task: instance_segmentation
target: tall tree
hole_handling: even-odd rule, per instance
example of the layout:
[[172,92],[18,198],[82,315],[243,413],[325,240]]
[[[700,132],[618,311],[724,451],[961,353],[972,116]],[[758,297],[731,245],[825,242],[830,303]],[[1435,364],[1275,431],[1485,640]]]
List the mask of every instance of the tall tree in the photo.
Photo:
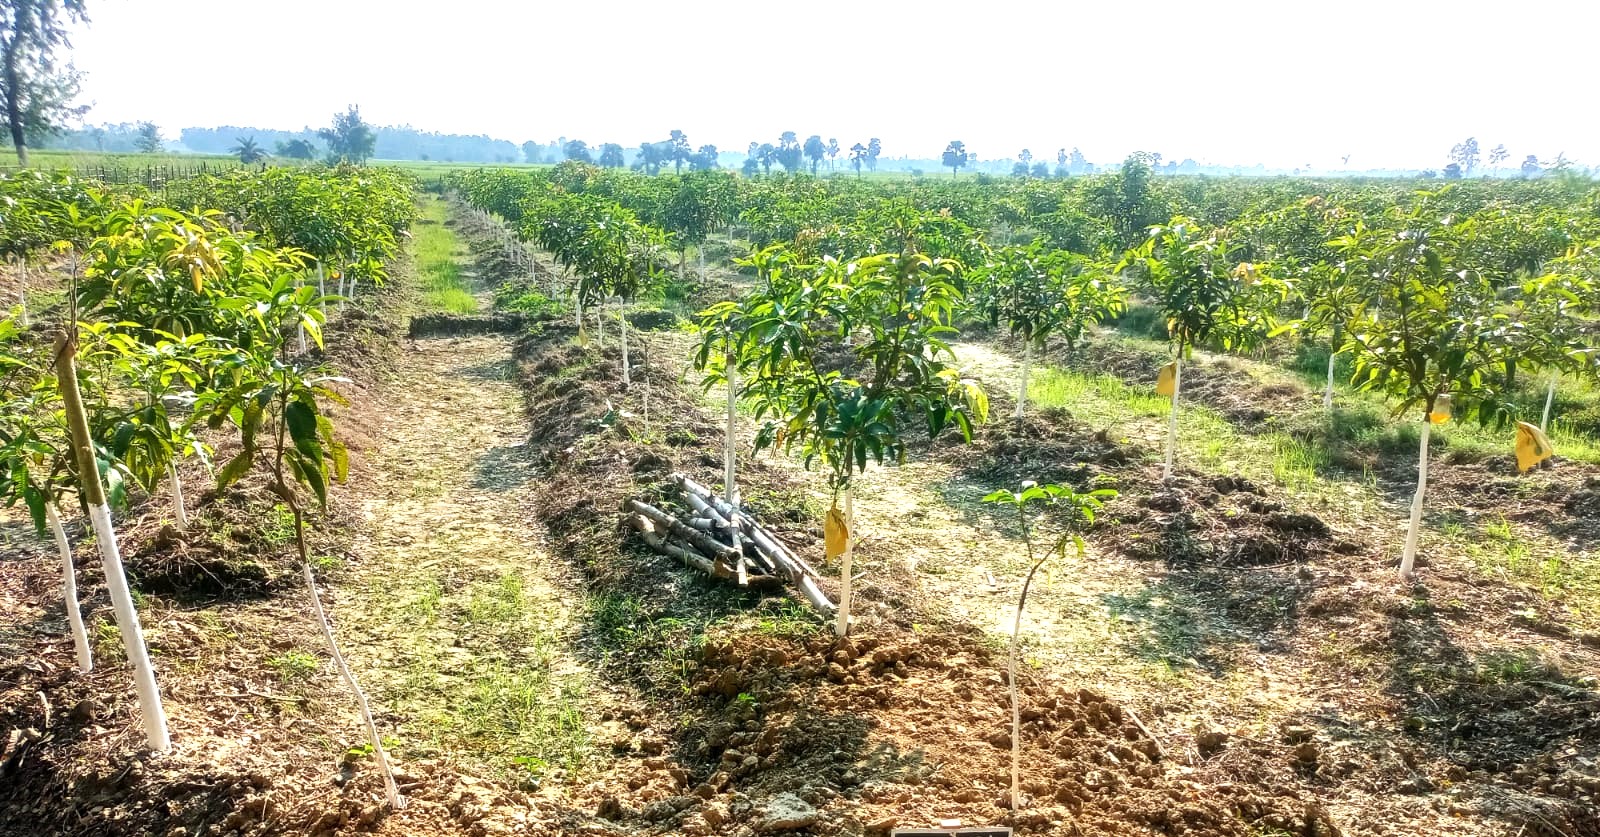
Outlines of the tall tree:
[[563,148],[563,152],[566,159],[589,163],[594,162],[586,142],[576,139],[567,142]]
[[351,104],[343,114],[335,114],[332,127],[318,130],[318,135],[329,144],[329,157],[362,163],[374,155],[376,136],[372,129],[360,116],[359,106]]
[[68,117],[81,115],[87,108],[70,105],[78,92],[78,74],[70,65],[58,66],[55,54],[58,49],[70,48],[66,27],[74,23],[88,23],[84,0],[0,0],[0,104],[4,104],[7,123],[20,166],[28,166],[27,137],[47,133]]
[[523,143],[521,146],[525,162],[532,163],[537,163],[542,162],[541,155],[542,146],[530,140]]
[[142,153],[160,153],[163,149],[163,142],[159,127],[152,122],[140,122],[136,145],[137,150]]
[[718,168],[718,150],[716,146],[711,144],[701,145],[696,153],[689,156],[689,163],[692,171],[704,171]]
[[800,142],[795,131],[786,131],[781,134],[779,143],[774,152],[773,160],[783,166],[786,171],[792,173],[802,166],[804,154]]
[[875,172],[878,158],[882,151],[882,144],[879,138],[874,137],[869,140],[867,148],[866,160],[869,171]]
[[1448,156],[1453,164],[1459,166],[1460,176],[1470,176],[1480,160],[1480,151],[1479,144],[1475,137],[1471,137],[1453,146]]
[[851,147],[849,160],[856,173],[860,177],[863,164],[867,161],[868,147],[858,142]]
[[967,165],[970,157],[963,142],[959,140],[953,140],[947,146],[943,153],[942,158],[943,165],[952,169],[952,176],[955,177],[959,169]]
[[827,143],[827,155],[829,159],[830,172],[834,170],[834,161],[841,152],[841,147],[838,138],[830,138]]
[[674,167],[674,174],[680,174],[683,163],[688,161],[691,155],[691,147],[684,131],[674,129],[670,132],[669,141],[671,148],[671,157]]
[[317,152],[315,147],[310,141],[303,139],[294,139],[287,141],[279,141],[275,146],[277,156],[295,159],[310,160],[315,158]]
[[253,137],[242,137],[237,139],[237,143],[228,153],[237,156],[242,164],[249,165],[263,160],[268,156],[265,150],[258,145]]
[[1491,168],[1498,170],[1501,163],[1505,161],[1510,155],[1503,143],[1496,146],[1490,153],[1488,159]]
[[806,139],[803,147],[804,155],[812,160],[810,166],[812,175],[815,176],[819,165],[828,152],[826,144],[819,135],[812,135]]
[[617,143],[604,143],[600,148],[600,153],[598,157],[598,164],[603,167],[610,168],[622,168],[625,163],[622,147]]

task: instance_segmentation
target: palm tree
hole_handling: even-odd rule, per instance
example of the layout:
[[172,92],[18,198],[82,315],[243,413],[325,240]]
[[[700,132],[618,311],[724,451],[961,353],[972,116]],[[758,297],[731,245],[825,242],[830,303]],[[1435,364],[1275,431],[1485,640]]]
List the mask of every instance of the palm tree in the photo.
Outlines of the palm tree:
[[264,149],[260,148],[253,138],[237,138],[237,144],[229,149],[229,153],[237,156],[242,164],[248,165],[263,161],[268,155]]

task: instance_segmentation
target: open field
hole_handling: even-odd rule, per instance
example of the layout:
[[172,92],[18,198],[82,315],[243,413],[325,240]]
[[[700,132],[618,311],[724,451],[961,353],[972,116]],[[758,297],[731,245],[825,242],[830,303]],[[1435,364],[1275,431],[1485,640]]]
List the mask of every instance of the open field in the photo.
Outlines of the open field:
[[[35,534],[24,489],[0,516],[0,834],[876,835],[951,819],[1050,835],[1550,835],[1600,834],[1600,385],[1595,376],[1595,187],[1582,182],[1464,183],[1421,197],[1412,182],[1150,180],[1133,162],[1121,172],[1073,181],[656,177],[578,167],[403,166],[443,191],[411,195],[405,178],[310,171],[253,172],[227,192],[198,177],[167,198],[179,206],[215,200],[247,230],[168,219],[254,271],[187,272],[143,238],[94,234],[84,263],[30,249],[31,274],[6,271],[38,325],[0,328],[6,438],[38,438],[37,454],[0,459],[22,470],[71,448],[54,422],[56,380],[36,361],[66,314],[67,286],[81,281],[84,396],[130,500],[115,510],[118,538],[173,742],[152,752],[116,592],[65,465],[9,482],[61,497],[95,671],[77,673],[56,546]],[[677,493],[675,472],[722,493],[731,449],[740,507],[809,572],[773,570]],[[1379,334],[1432,365],[1440,359],[1388,329],[1400,299],[1408,329],[1475,335],[1446,377],[1368,376]],[[1091,522],[1065,501],[1017,510],[984,499],[1032,480],[1077,499],[1103,488]],[[1356,217],[1381,234],[1426,228],[1441,270],[1383,237],[1337,245]],[[164,443],[122,425],[156,426],[152,393],[195,392],[195,420],[173,411]],[[1550,457],[1519,470],[1513,420],[1539,425],[1548,397]],[[625,509],[633,500],[702,526],[654,543]],[[72,191],[9,180],[0,183],[26,209],[82,200]],[[1413,382],[1429,412],[1457,411],[1428,429],[1425,501],[1411,530],[1423,428]],[[848,510],[848,553],[828,533],[834,504]],[[144,356],[183,367],[188,377],[151,378]],[[1157,378],[1178,357],[1182,376],[1164,396]],[[112,273],[153,279],[100,293]],[[815,578],[828,608],[796,590]],[[848,637],[836,633],[849,579]],[[719,376],[738,367],[734,402]],[[283,247],[320,247],[298,263]],[[1384,281],[1411,269],[1396,297]]]

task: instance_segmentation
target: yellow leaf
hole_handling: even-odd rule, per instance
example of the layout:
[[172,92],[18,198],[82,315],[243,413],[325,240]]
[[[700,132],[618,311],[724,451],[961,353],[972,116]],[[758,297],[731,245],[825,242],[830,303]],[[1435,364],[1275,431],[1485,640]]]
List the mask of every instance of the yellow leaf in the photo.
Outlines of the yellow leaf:
[[1430,422],[1434,424],[1442,424],[1446,422],[1451,418],[1452,400],[1450,394],[1443,394],[1438,397],[1436,401],[1433,409],[1428,416]]
[[835,505],[828,511],[825,521],[825,556],[830,559],[843,555],[847,547],[850,535],[848,525],[841,510]]
[[1156,387],[1156,391],[1158,395],[1170,397],[1174,395],[1176,388],[1176,381],[1177,361],[1172,361],[1159,369]]
[[1519,472],[1525,472],[1539,463],[1553,455],[1553,447],[1544,432],[1536,426],[1519,420],[1516,424],[1515,448]]
[[190,269],[190,273],[194,291],[197,294],[202,292],[203,284],[203,277],[199,265],[192,265]]

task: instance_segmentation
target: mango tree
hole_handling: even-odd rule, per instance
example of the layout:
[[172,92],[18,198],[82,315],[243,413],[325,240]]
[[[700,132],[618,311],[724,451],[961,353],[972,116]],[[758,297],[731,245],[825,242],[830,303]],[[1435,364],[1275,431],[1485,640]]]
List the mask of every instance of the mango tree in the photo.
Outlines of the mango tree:
[[49,374],[50,358],[40,356],[47,348],[18,339],[24,333],[12,319],[0,319],[0,502],[9,508],[20,501],[27,507],[37,533],[53,536],[61,564],[65,610],[80,673],[90,672],[94,663],[78,600],[73,552],[60,517],[62,498],[72,487],[70,462],[75,454],[67,432],[58,384]]
[[[955,331],[948,324],[961,295],[955,280],[959,265],[917,253],[874,255],[847,263],[830,260],[812,270],[795,270],[739,301],[714,305],[701,316],[711,342],[726,347],[728,338],[715,336],[719,322],[735,321],[735,366],[746,383],[740,393],[764,422],[756,436],[756,450],[779,446],[789,453],[798,448],[808,468],[820,459],[827,467],[834,500],[826,526],[829,557],[842,556],[837,635],[848,634],[851,605],[853,546],[853,479],[871,461],[903,462],[909,419],[920,417],[931,436],[954,424],[968,440],[975,424],[987,417],[987,400],[978,384],[960,376],[944,336]],[[859,330],[865,333],[853,343],[851,371],[860,369],[859,381],[828,360],[823,350]],[[702,345],[701,359],[711,357],[713,346]]]
[[284,503],[293,516],[300,569],[312,607],[334,662],[357,701],[378,765],[383,773],[388,801],[393,809],[404,806],[366,697],[340,649],[317,591],[306,539],[307,505],[326,509],[330,484],[345,479],[349,458],[321,404],[326,401],[345,403],[332,385],[340,381],[288,351],[287,338],[292,326],[302,325],[321,348],[322,299],[315,288],[299,284],[304,265],[302,253],[270,251],[248,265],[237,288],[239,298],[249,300],[253,332],[226,352],[217,354],[210,378],[217,385],[196,397],[195,414],[214,429],[231,423],[239,433],[240,451],[218,471],[218,491],[256,471],[264,472],[267,490]]
[[1380,234],[1340,242],[1346,261],[1359,266],[1373,292],[1373,301],[1350,322],[1350,338],[1355,364],[1354,382],[1361,389],[1382,392],[1396,403],[1395,414],[1415,414],[1421,422],[1417,483],[1399,570],[1403,579],[1412,579],[1427,484],[1431,427],[1454,416],[1476,417],[1485,422],[1510,415],[1511,408],[1494,386],[1510,348],[1507,313],[1497,304],[1495,288],[1480,272],[1454,262],[1460,253],[1450,215],[1438,215],[1424,195],[1409,212],[1394,211]]
[[1600,329],[1600,311],[1595,310],[1597,287],[1585,272],[1584,262],[1592,256],[1577,251],[1553,264],[1549,272],[1522,278],[1499,291],[1507,316],[1508,363],[1545,375],[1546,389],[1539,427],[1548,433],[1558,383],[1563,376],[1592,376],[1600,372],[1600,347],[1596,347],[1594,334]]
[[1031,361],[1035,347],[1042,351],[1051,336],[1059,335],[1071,349],[1080,340],[1087,328],[1124,307],[1124,289],[1086,257],[1063,250],[1050,250],[1042,239],[1025,246],[1009,246],[996,249],[987,265],[978,274],[973,294],[980,295],[992,323],[1005,325],[1024,344],[1015,416],[1019,423],[1024,417]]
[[[1236,260],[1236,248],[1221,230],[1205,231],[1187,218],[1177,217],[1165,226],[1151,228],[1147,241],[1126,254],[1117,269],[1135,268],[1141,274],[1165,319],[1175,358],[1162,373],[1162,394],[1170,394],[1171,404],[1163,480],[1171,479],[1175,458],[1183,364],[1196,346],[1215,343],[1225,350],[1248,350],[1266,339],[1276,323],[1276,309],[1286,297],[1287,283],[1263,275],[1254,264]],[[1170,379],[1170,392],[1166,392],[1166,381]]]
[[[1013,810],[1021,808],[1020,777],[1021,722],[1016,670],[1020,638],[1020,626],[1029,590],[1037,572],[1050,557],[1059,554],[1064,561],[1068,544],[1072,544],[1081,559],[1087,549],[1080,533],[1093,523],[1104,502],[1117,496],[1118,492],[1107,487],[1080,493],[1069,487],[1055,484],[1039,485],[1032,480],[1023,482],[1018,491],[998,490],[984,497],[983,502],[1009,506],[1015,511],[1020,531],[1026,544],[1029,569],[1020,592],[1009,645],[1007,676],[1011,706],[1012,729],[1011,738],[1011,786],[1009,802]],[[1060,518],[1061,532],[1054,543],[1041,553],[1035,553],[1035,520],[1029,517],[1032,509],[1040,506],[1047,509],[1061,508],[1064,518]]]

